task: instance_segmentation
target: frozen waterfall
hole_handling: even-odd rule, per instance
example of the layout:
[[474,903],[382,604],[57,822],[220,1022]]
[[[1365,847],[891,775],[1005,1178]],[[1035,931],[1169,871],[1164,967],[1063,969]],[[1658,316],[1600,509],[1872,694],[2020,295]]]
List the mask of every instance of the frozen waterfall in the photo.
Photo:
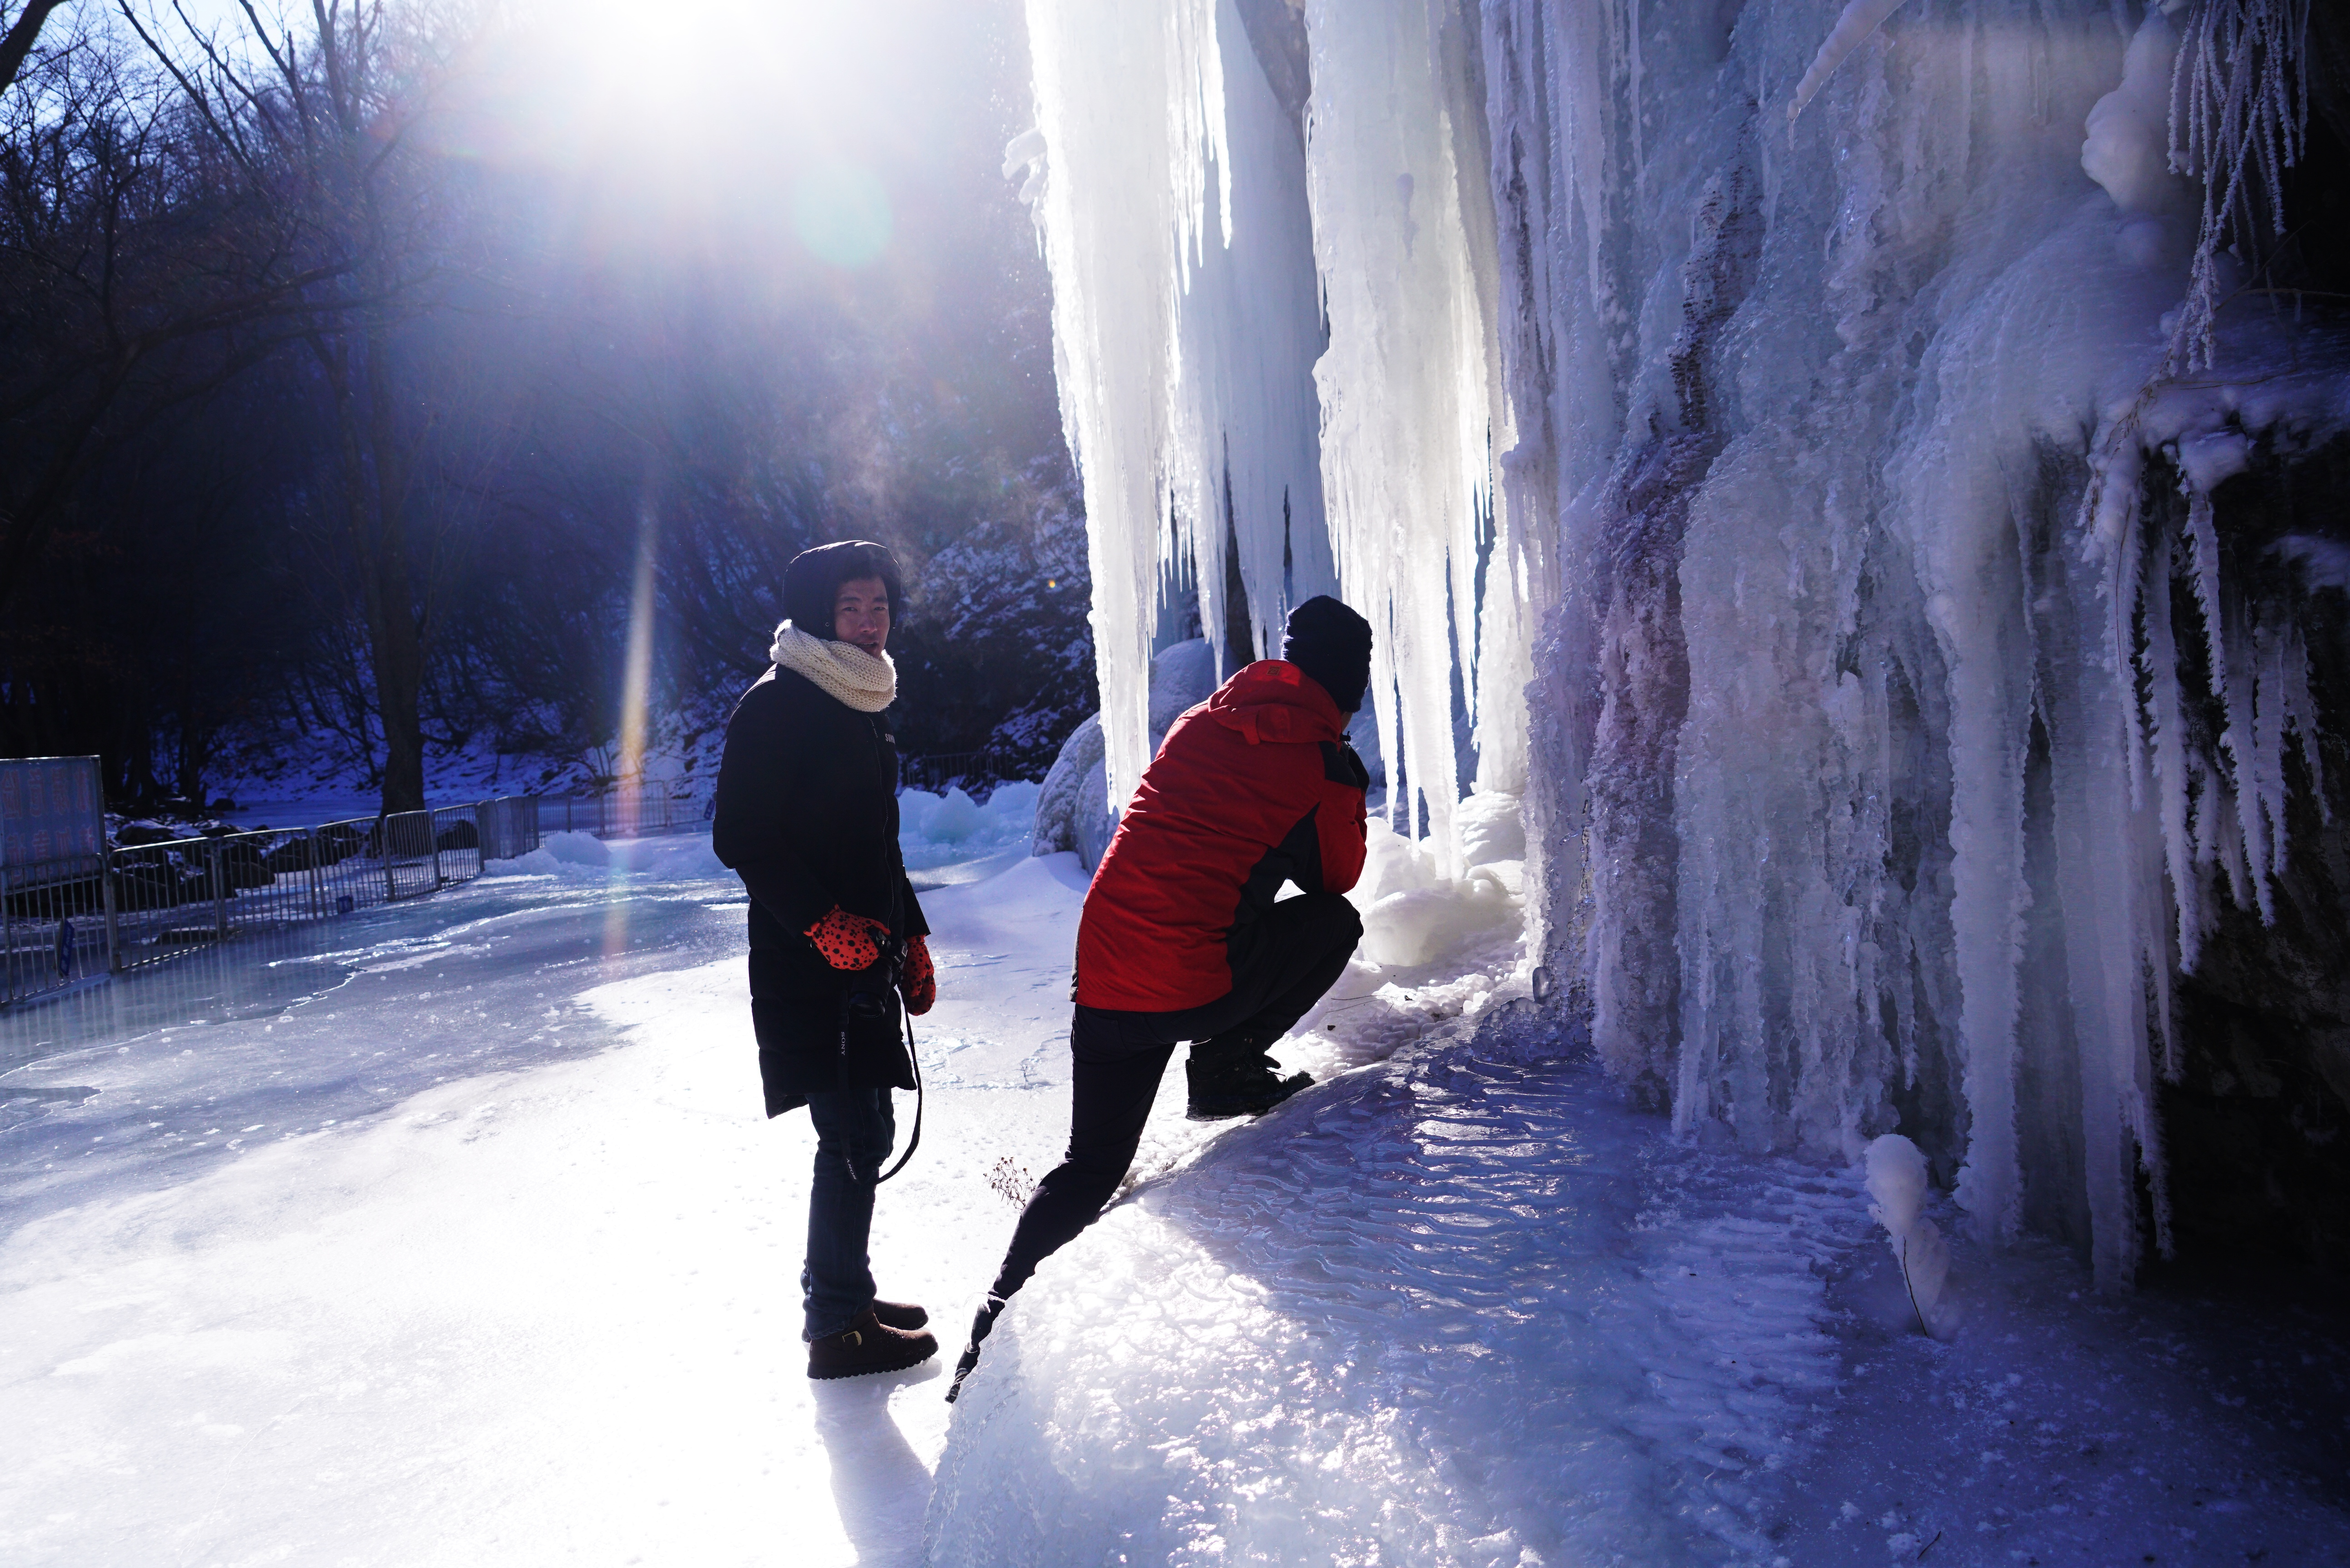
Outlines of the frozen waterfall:
[[1457,877],[1462,792],[1523,796],[1538,927],[1530,940],[1617,1077],[1686,1128],[1720,1126],[1743,1144],[1854,1157],[1878,1134],[1908,1134],[1988,1240],[2030,1226],[2075,1237],[2116,1284],[2169,1222],[2156,1084],[2179,1063],[2173,994],[2222,919],[2272,919],[2298,834],[2334,824],[2308,632],[2350,553],[2271,481],[2350,431],[2350,375],[2339,337],[2293,308],[2234,306],[2305,139],[2307,0],[1856,0],[1668,5],[1616,0],[1029,0],[1038,130],[1014,144],[1051,270],[1063,407],[1090,515],[1107,786],[1121,800],[1146,761],[1149,659],[1170,592],[1191,592],[1219,658],[1271,652],[1288,606],[1335,585],[1379,630],[1373,694],[1396,821]]

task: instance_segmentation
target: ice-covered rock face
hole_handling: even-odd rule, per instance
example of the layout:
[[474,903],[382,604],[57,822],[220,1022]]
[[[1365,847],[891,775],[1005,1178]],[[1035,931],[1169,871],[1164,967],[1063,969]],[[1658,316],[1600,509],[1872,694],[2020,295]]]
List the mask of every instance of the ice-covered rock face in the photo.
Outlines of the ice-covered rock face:
[[[2312,514],[2231,517],[2228,497],[2350,431],[2339,358],[2280,312],[2197,327],[2241,279],[2209,243],[2251,147],[2296,148],[2293,5],[2167,7],[2132,29],[2102,0],[1942,6],[1769,0],[1726,7],[1632,6],[1598,0],[1305,0],[1307,134],[1252,107],[1267,80],[1228,0],[1150,8],[1031,4],[1052,191],[1044,213],[1065,402],[1097,540],[1097,617],[1127,628],[1152,624],[1170,508],[1180,537],[1232,536],[1252,607],[1283,597],[1272,540],[1314,533],[1303,511],[1148,475],[1261,472],[1298,431],[1263,371],[1271,337],[1239,337],[1230,283],[1272,300],[1309,268],[1328,345],[1312,361],[1324,524],[1342,593],[1378,628],[1372,699],[1400,828],[1420,834],[1430,885],[1461,888],[1474,871],[1464,787],[1523,796],[1535,957],[1586,1001],[1610,1067],[1682,1125],[1847,1158],[1898,1127],[1987,1238],[2038,1224],[2089,1244],[2107,1283],[2127,1279],[2139,1251],[2138,1186],[2168,1214],[2157,1100],[2182,1058],[2171,992],[2219,909],[2275,911],[2294,829],[2323,779],[2306,609],[2333,557]],[[1104,656],[1108,775],[1140,751],[1141,661]],[[2218,182],[2199,223],[2172,160],[2172,93],[2193,114],[2175,145]],[[1295,183],[1308,223],[1244,222],[1240,191],[1273,200]],[[2220,356],[2194,385],[2152,385],[2188,361]],[[1135,107],[1171,80],[1166,117]]]

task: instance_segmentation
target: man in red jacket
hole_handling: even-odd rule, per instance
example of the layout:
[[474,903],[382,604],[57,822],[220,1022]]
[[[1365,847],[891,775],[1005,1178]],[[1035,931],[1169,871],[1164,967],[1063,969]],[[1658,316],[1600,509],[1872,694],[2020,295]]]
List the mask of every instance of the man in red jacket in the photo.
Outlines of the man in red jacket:
[[[1042,1261],[1092,1222],[1127,1172],[1174,1044],[1189,1040],[1189,1114],[1196,1120],[1260,1114],[1312,1083],[1305,1073],[1280,1076],[1267,1053],[1342,973],[1361,936],[1360,919],[1344,895],[1357,880],[1365,860],[1367,773],[1344,734],[1367,688],[1372,629],[1364,618],[1334,598],[1317,596],[1290,615],[1281,659],[1251,663],[1173,724],[1123,815],[1087,895],[1079,928],[1072,1030],[1073,1116],[1068,1153],[1030,1198],[947,1397],[953,1399],[996,1315]],[[1292,883],[1302,896],[1277,898]]]

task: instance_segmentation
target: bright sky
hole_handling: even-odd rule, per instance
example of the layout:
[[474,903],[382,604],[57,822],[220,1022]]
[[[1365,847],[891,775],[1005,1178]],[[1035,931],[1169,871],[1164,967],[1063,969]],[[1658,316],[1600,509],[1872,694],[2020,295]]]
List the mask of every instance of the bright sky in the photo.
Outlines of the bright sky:
[[[1013,8],[965,0],[879,0],[858,5],[741,0],[668,0],[650,7],[627,0],[514,0],[449,100],[438,135],[452,153],[503,166],[581,174],[631,220],[661,223],[714,212],[782,219],[811,254],[835,266],[857,269],[885,256],[915,207],[957,198],[940,184],[990,173],[1006,130],[990,99],[1001,70],[987,47]],[[249,26],[239,0],[179,0],[190,20],[234,36]],[[254,0],[265,21],[290,23],[298,36],[312,26],[305,0]],[[161,36],[184,36],[170,0],[132,0]]]

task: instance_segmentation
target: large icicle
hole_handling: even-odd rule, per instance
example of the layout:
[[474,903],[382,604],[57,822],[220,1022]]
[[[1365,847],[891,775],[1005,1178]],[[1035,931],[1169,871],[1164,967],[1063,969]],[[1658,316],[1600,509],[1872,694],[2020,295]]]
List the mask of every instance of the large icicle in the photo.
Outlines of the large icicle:
[[1445,876],[1461,873],[1454,815],[1459,789],[1453,689],[1457,671],[1471,701],[1484,698],[1475,674],[1481,517],[1492,510],[1489,452],[1510,440],[1495,354],[1481,102],[1463,92],[1474,45],[1440,0],[1308,0],[1314,87],[1308,158],[1315,250],[1330,328],[1330,347],[1315,370],[1323,407],[1325,491],[1341,583],[1377,629],[1372,680],[1382,752],[1396,784],[1407,831],[1416,831],[1414,796]]
[[1094,595],[1093,620],[1111,804],[1129,794],[1146,758],[1149,658],[1166,493],[1163,472],[1174,369],[1181,235],[1199,231],[1200,186],[1178,186],[1176,171],[1199,166],[1200,84],[1184,74],[1178,40],[1205,22],[1204,0],[1173,0],[1163,7],[1107,6],[1090,0],[1031,0],[1026,9],[1041,147],[1014,148],[1044,160],[1034,208],[1054,290],[1054,342],[1065,429],[1084,486]]
[[1274,97],[1229,0],[1175,0],[1169,5],[1032,0],[1027,12],[1041,146],[1015,142],[1014,159],[1042,158],[1036,217],[1054,282],[1055,345],[1065,423],[1086,490],[1107,784],[1114,808],[1127,798],[1149,758],[1149,670],[1162,583],[1194,584],[1203,627],[1221,659],[1230,617],[1226,550],[1236,540],[1246,597],[1242,657],[1273,650],[1290,604],[1336,587],[1325,520],[1313,363],[1323,348],[1297,124]]
[[[1187,259],[1169,463],[1178,481],[1175,513],[1188,537],[1203,625],[1219,657],[1277,657],[1286,612],[1295,602],[1337,588],[1324,513],[1317,407],[1311,369],[1324,350],[1299,125],[1271,88],[1231,0],[1219,0],[1214,47],[1220,63],[1226,127],[1218,171],[1229,195],[1222,215],[1212,211],[1200,247]],[[1246,595],[1241,616],[1227,603],[1227,585],[1237,580]],[[1244,626],[1246,648],[1227,649],[1226,629]],[[1226,549],[1238,545],[1237,572],[1228,567]]]

